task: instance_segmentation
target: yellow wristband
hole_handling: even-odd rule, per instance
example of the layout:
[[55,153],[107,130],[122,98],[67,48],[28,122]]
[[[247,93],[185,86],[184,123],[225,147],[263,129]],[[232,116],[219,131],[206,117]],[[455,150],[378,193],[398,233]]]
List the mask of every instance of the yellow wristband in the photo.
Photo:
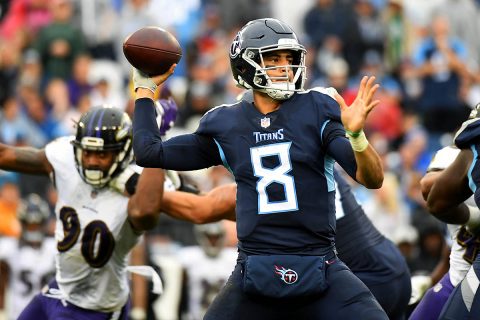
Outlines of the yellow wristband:
[[362,129],[358,134],[359,135],[354,136],[348,135],[349,140],[352,146],[352,149],[356,152],[362,152],[366,150],[369,144],[369,143]]

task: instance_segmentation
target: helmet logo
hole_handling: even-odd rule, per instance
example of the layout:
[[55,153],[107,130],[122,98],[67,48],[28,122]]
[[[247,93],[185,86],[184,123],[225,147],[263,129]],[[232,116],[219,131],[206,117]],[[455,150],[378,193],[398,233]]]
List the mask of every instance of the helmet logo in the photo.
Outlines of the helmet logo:
[[233,58],[237,57],[241,50],[241,42],[240,31],[236,36],[231,45],[230,50],[230,57]]
[[287,269],[283,267],[281,267],[275,266],[275,273],[280,275],[281,276],[281,280],[287,284],[294,284],[298,279],[298,275],[295,271],[291,269]]

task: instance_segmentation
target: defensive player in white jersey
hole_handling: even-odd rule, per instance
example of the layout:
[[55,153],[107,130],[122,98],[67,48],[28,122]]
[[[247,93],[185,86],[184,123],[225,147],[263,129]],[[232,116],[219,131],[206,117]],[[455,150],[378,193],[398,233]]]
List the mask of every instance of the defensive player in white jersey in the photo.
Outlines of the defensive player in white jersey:
[[185,283],[186,313],[181,319],[191,320],[203,319],[206,311],[217,294],[227,281],[236,262],[238,254],[236,248],[230,247],[225,247],[226,235],[226,231],[222,222],[212,223],[194,226],[195,236],[200,246],[188,246],[181,249],[178,253],[178,257],[185,271]]
[[55,274],[55,260],[56,244],[54,238],[46,236],[46,229],[50,214],[50,210],[48,204],[36,194],[30,194],[20,204],[17,214],[22,226],[22,232],[19,239],[10,237],[0,238],[0,298],[0,319],[15,320],[33,297]]
[[[437,320],[442,309],[453,290],[465,277],[473,262],[480,247],[480,238],[468,231],[466,227],[458,224],[447,224],[449,232],[452,238],[451,249],[449,259],[450,267],[448,271],[438,283],[429,283],[434,286],[428,290],[423,298],[410,316],[409,320]],[[450,165],[456,158],[461,150],[453,146],[447,146],[436,153],[429,166],[426,174],[422,179],[421,184],[424,197],[427,198],[431,187],[440,173]],[[466,202],[471,205],[475,204],[472,196]]]
[[58,192],[58,198],[55,209],[57,221],[55,235],[57,243],[56,268],[56,277],[42,293],[37,295],[19,316],[20,320],[65,319],[127,319],[129,306],[129,285],[127,275],[128,254],[138,241],[143,231],[154,227],[159,215],[163,190],[164,172],[158,169],[144,169],[137,181],[131,181],[132,173],[132,146],[131,121],[127,114],[116,108],[106,107],[96,107],[83,114],[77,124],[76,136],[60,138],[48,144],[45,149],[21,148],[0,144],[0,169],[35,174],[43,174],[51,176]]

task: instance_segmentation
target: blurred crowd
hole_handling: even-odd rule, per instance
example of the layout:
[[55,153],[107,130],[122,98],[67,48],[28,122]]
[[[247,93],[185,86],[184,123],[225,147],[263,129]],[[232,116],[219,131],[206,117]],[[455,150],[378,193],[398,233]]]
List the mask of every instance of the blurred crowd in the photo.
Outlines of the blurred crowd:
[[[95,0],[1,0],[0,5],[0,142],[11,145],[41,147],[57,137],[72,134],[79,115],[94,105],[110,104],[132,114],[133,102],[130,80],[131,67],[123,56],[122,43],[127,36],[141,27],[155,25],[167,29],[177,37],[183,49],[183,56],[173,76],[166,85],[181,109],[175,127],[169,134],[194,131],[201,115],[216,105],[233,102],[242,91],[235,87],[230,71],[228,48],[238,29],[249,20],[264,17],[278,18],[292,25],[307,49],[307,88],[316,86],[335,87],[348,103],[355,97],[359,77],[374,74],[381,86],[377,97],[382,101],[368,119],[367,136],[384,160],[385,180],[382,189],[372,191],[356,185],[355,192],[364,209],[379,230],[398,245],[405,256],[413,274],[428,273],[433,270],[449,240],[445,227],[428,214],[419,184],[433,153],[441,147],[451,144],[454,133],[480,98],[480,0],[263,0]],[[20,237],[21,227],[16,215],[20,200],[32,192],[49,202],[52,215],[56,192],[48,179],[0,171],[0,236]],[[150,233],[155,253],[164,254],[177,248],[196,244],[192,225],[162,216],[161,223]],[[205,191],[233,180],[227,170],[217,167],[189,174],[192,181]],[[229,227],[230,245],[235,246],[234,228]]]

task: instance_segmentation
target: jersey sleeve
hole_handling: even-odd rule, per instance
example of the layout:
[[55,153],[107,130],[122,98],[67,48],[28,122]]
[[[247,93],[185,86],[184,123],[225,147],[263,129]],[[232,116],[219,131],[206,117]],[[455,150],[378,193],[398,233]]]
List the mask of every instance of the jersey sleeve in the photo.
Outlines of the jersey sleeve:
[[470,119],[464,122],[460,128],[455,135],[454,140],[456,146],[461,149],[465,149],[470,148],[470,146],[478,142],[480,137],[480,118],[473,118],[475,119]]
[[45,149],[45,153],[48,160],[56,172],[61,172],[71,170],[72,163],[74,163],[74,151],[73,147],[71,143],[74,139],[73,135],[68,137],[62,137],[52,141],[46,145]]
[[181,135],[162,142],[156,122],[155,117],[155,112],[152,99],[137,99],[135,103],[134,125],[133,127],[134,135],[133,146],[137,164],[143,167],[161,168],[175,170],[185,171],[201,169],[216,165],[221,163],[220,157],[217,148],[213,139],[206,135],[201,135],[196,133],[192,134]]
[[346,135],[345,129],[341,121],[340,107],[334,97],[337,92],[334,88],[329,87],[329,88],[318,87],[313,90],[318,92],[315,98],[321,104],[320,108],[321,112],[321,121],[323,121],[321,129],[321,139],[324,150],[329,155],[355,180],[357,167],[353,151]]
[[18,241],[17,243],[16,239],[5,237],[0,239],[0,260],[3,261],[8,261],[10,257],[14,257],[15,251],[15,250],[18,246]]

